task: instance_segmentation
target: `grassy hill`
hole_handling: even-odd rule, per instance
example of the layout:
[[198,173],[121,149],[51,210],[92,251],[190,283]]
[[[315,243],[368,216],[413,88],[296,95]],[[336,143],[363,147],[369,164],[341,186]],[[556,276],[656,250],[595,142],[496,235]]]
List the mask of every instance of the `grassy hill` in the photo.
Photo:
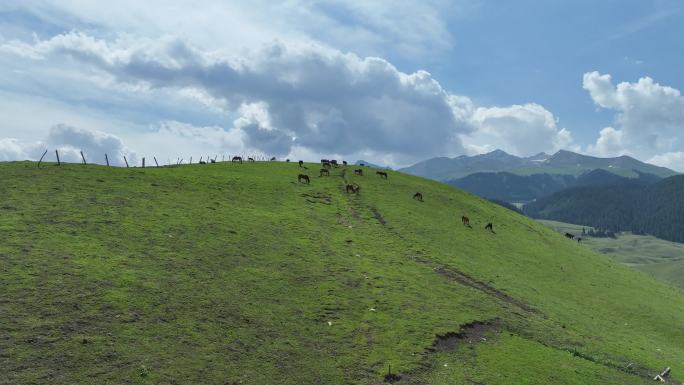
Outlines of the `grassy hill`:
[[[36,167],[35,163],[0,163],[0,369],[0,384],[315,384],[376,384],[397,380],[403,384],[649,384],[654,373],[670,365],[675,379],[684,379],[684,292],[592,252],[540,223],[443,184],[393,172],[384,181],[365,168],[366,176],[355,176],[339,167],[328,177],[314,177],[319,166],[308,164],[311,185],[297,184],[298,164],[273,162],[134,169],[73,165]],[[356,182],[362,187],[359,196],[344,193],[345,182]],[[470,216],[473,228],[461,225],[461,214]],[[424,193],[424,203],[411,199],[416,190]],[[495,234],[483,230],[485,223],[493,221]]]
[[[606,254],[620,262],[633,267],[678,286],[684,288],[684,244],[669,241],[646,235],[638,235],[627,232],[617,233],[617,238],[602,238],[586,237],[582,240],[584,245],[597,252]],[[584,226],[546,220],[539,221],[563,233],[568,232],[580,236]]]

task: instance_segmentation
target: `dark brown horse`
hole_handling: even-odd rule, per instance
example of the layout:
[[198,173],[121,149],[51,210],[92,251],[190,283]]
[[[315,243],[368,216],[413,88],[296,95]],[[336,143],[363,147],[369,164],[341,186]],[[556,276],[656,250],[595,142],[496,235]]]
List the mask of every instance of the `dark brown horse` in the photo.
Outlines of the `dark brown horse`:
[[360,186],[356,185],[348,184],[346,186],[346,191],[347,193],[351,193],[358,194],[360,190]]
[[330,172],[327,168],[323,168],[321,169],[320,170],[320,177],[325,176],[323,175],[327,176],[330,176]]
[[354,172],[357,175],[363,176],[363,170],[361,169],[355,169]]
[[272,157],[271,159],[270,157],[270,161],[276,161],[276,157]]
[[488,230],[492,232],[492,233],[494,232],[493,228],[493,224],[491,222],[489,223],[485,226],[485,230]]
[[243,162],[242,157],[238,156],[233,156],[231,160],[231,162],[237,162],[241,163]]
[[347,164],[347,161],[344,161],[342,162],[344,166],[347,166],[348,162]]
[[423,202],[423,196],[421,192],[417,192],[413,195],[413,199],[415,199],[419,201]]
[[389,178],[388,177],[388,174],[386,172],[382,171],[376,171],[376,174],[385,179]]
[[466,216],[462,216],[462,222],[464,226],[470,226],[470,222],[468,217]]
[[255,162],[255,159],[250,157],[248,157],[248,161],[253,162]]
[[310,179],[308,175],[303,174],[299,174],[298,177],[298,182],[300,182],[308,184],[310,183]]
[[301,160],[299,160],[298,164],[299,162],[299,167],[303,167],[303,163],[305,163]]
[[575,236],[573,234],[569,233],[566,232],[565,235],[566,238],[571,239],[571,240],[575,238]]

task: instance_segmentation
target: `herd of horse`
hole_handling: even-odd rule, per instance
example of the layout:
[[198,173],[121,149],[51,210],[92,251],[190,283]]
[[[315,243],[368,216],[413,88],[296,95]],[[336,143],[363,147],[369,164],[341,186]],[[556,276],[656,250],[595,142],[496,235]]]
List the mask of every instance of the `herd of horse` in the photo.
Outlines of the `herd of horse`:
[[[338,160],[321,159],[321,167],[319,171],[319,177],[330,176],[330,169],[334,167],[339,167]],[[357,184],[347,184],[344,190],[348,193],[355,194],[359,194],[361,187]],[[311,180],[307,174],[298,174],[298,183],[310,184]],[[569,233],[565,233],[565,237],[572,240],[577,240],[578,244],[582,242],[582,238]],[[423,202],[423,193],[417,192],[413,195],[413,199],[418,201]],[[376,171],[376,174],[382,179],[388,179],[388,173],[384,171]],[[467,216],[462,216],[462,222],[464,226],[471,227],[470,220]],[[240,156],[233,156],[230,162],[237,163],[242,163],[244,159]],[[363,169],[359,168],[354,170],[354,174],[360,176],[364,176]],[[493,233],[493,223],[490,222],[486,224],[485,229]],[[304,164],[304,160],[299,160],[298,164],[300,168],[308,169]],[[248,156],[247,161],[251,162],[255,162],[254,158]],[[216,163],[216,159],[207,158],[210,163]],[[341,163],[346,167],[348,164],[345,160]],[[200,159],[200,164],[206,164],[207,162]],[[269,159],[275,161],[275,156]],[[364,167],[364,164],[359,165]],[[289,162],[288,158],[286,161]]]
[[[330,169],[334,167],[339,167],[339,163],[335,160],[321,159],[321,167],[319,177],[330,176]],[[360,186],[357,184],[347,184],[344,190],[348,193],[355,194],[359,194],[360,190]],[[298,183],[310,184],[311,178],[306,174],[300,174],[298,176]],[[388,173],[384,171],[376,171],[376,174],[382,179],[388,179]],[[421,192],[417,192],[413,195],[413,199],[423,202],[423,195]],[[464,226],[471,227],[470,220],[467,216],[462,216],[462,222]],[[485,230],[488,230],[494,234],[493,225],[490,221],[485,227]],[[360,176],[364,176],[363,169],[359,168],[354,170],[354,174]],[[300,168],[308,169],[304,165],[304,161],[300,160],[298,162]],[[347,167],[347,161],[342,161],[343,165]]]

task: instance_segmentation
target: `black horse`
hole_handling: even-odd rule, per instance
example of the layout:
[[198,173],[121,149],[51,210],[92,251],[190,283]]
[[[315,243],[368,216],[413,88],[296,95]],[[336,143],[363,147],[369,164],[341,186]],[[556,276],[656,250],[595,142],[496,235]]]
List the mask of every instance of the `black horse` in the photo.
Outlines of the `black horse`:
[[308,184],[310,183],[310,179],[308,175],[303,174],[299,174],[298,177],[298,182],[302,182],[303,183]]
[[417,192],[413,195],[413,199],[415,199],[421,202],[423,202],[423,196],[421,192]]
[[351,193],[358,194],[360,190],[360,186],[356,185],[348,184],[346,186],[346,191],[347,193]]
[[388,174],[386,172],[382,171],[376,171],[376,174],[380,176],[382,178],[386,179],[388,178]]

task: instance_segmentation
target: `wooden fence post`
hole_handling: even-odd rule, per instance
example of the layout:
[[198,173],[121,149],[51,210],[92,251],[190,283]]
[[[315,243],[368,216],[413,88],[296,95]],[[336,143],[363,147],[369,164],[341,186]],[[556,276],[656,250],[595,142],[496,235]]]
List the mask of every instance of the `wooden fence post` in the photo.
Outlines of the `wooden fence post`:
[[129,164],[128,164],[126,156],[123,156],[124,160],[126,164],[127,169],[129,166]]
[[154,161],[155,161],[156,167],[159,167],[159,165],[156,159],[156,157],[153,157]]
[[45,155],[46,155],[48,151],[47,148],[41,157],[38,163],[37,167],[39,168],[42,161]]
[[107,154],[105,153],[106,166],[107,164],[108,168],[110,165],[109,163]]
[[59,157],[58,150],[55,150],[57,160],[58,166],[61,165],[60,159]]
[[81,157],[82,155],[83,163],[84,165],[88,164],[86,162],[86,160],[82,151],[80,151]]
[[143,156],[142,161],[142,168],[145,168],[145,159]]

